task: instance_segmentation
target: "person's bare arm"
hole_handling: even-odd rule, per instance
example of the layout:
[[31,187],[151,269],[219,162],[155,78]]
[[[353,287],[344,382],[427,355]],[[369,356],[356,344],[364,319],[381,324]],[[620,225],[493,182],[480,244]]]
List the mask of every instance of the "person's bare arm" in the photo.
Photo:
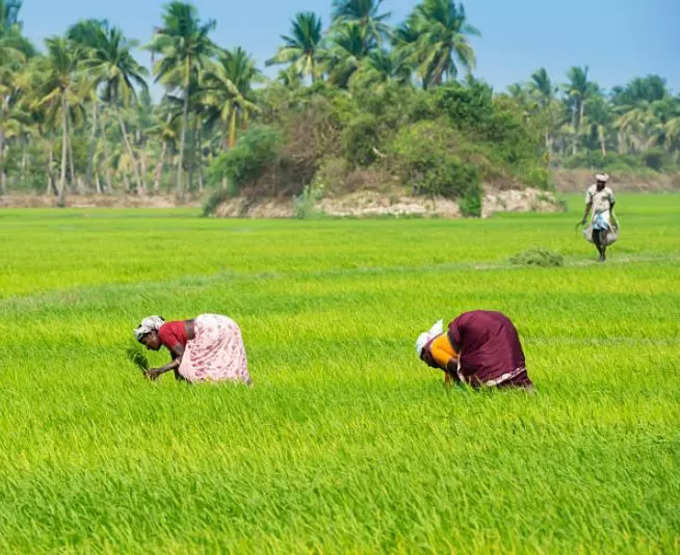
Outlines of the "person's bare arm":
[[181,366],[182,357],[184,353],[184,347],[178,343],[170,349],[173,360],[169,363],[161,367],[149,369],[146,373],[146,375],[149,379],[154,380],[158,379],[163,374],[171,370],[175,370],[175,376],[177,379],[178,373],[177,369]]
[[581,221],[581,224],[585,224],[587,220],[587,218],[592,206],[592,201],[587,203],[586,204],[585,211],[583,217]]

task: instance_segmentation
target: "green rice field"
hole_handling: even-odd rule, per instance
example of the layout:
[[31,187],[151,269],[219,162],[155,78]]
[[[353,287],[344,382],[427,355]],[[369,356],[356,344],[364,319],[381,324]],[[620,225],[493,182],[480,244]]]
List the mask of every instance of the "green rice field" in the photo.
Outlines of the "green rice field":
[[[605,265],[574,228],[583,211],[581,195],[569,197],[567,214],[504,214],[485,220],[389,219],[373,220],[220,220],[198,218],[198,210],[0,209],[0,553],[310,553],[526,553],[667,553],[680,551],[680,194],[620,195],[617,205],[623,232]],[[184,385],[165,375],[157,384],[146,381],[126,357],[134,328],[149,313],[182,320],[209,311],[235,318],[243,330],[254,388],[234,385]],[[417,360],[414,345],[417,335],[442,317],[447,323],[461,312],[477,308],[501,310],[513,319],[520,333],[537,394],[444,388],[441,375]],[[507,261],[511,256],[534,246],[562,253],[565,266],[550,268],[514,266]],[[165,364],[168,353],[149,353],[153,365]]]

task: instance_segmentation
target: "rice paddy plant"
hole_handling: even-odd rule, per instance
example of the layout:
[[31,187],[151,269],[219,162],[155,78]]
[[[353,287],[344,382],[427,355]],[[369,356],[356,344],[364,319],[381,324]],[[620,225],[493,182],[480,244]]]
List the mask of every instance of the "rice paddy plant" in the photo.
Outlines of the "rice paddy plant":
[[[628,223],[607,264],[596,264],[596,252],[572,228],[582,209],[580,197],[570,197],[568,214],[507,214],[487,220],[354,220],[260,221],[200,219],[195,210],[1,210],[0,215],[0,552],[8,552],[432,552],[671,552],[680,549],[680,376],[676,370],[680,341],[680,224],[677,195],[620,195],[617,208]],[[415,357],[414,337],[433,322],[475,308],[502,310],[517,324],[538,394],[443,388],[441,376]],[[235,319],[243,330],[254,386],[188,386],[165,376],[156,384],[142,378],[139,369],[167,362],[167,353],[129,351],[132,330],[143,316],[159,313],[172,320],[206,312],[224,313]],[[510,255],[539,246],[564,256],[562,268],[519,266],[507,262]]]

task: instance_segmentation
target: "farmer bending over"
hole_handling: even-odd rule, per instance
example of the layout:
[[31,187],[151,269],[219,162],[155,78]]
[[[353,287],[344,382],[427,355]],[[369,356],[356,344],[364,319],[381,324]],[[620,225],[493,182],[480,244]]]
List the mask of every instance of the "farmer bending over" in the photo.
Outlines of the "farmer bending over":
[[172,361],[163,367],[150,369],[146,372],[148,378],[155,380],[164,373],[173,370],[177,379],[182,379],[192,382],[212,382],[229,380],[252,384],[248,370],[245,350],[240,330],[237,324],[226,316],[211,314],[204,314],[190,320],[166,322],[159,316],[150,316],[144,319],[134,331],[137,340],[151,350],[158,350],[164,345],[171,353]]
[[416,342],[416,349],[420,358],[431,367],[443,370],[445,374],[445,384],[450,385],[452,381],[465,383],[475,387],[495,387],[499,388],[514,387],[532,389],[533,385],[527,374],[524,354],[515,328],[509,318],[499,312],[477,310],[461,314],[449,324],[447,332],[444,331],[442,321],[437,322],[429,331],[420,334]]

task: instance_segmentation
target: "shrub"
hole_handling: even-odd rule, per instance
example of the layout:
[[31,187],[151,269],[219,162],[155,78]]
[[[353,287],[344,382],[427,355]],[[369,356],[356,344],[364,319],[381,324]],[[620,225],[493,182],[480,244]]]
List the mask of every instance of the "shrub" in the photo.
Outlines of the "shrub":
[[652,148],[642,154],[642,160],[645,166],[652,169],[656,171],[662,171],[664,165],[665,153],[662,149],[658,148]]
[[454,153],[457,145],[462,139],[459,133],[439,121],[424,121],[405,127],[397,136],[391,146],[392,161],[403,182],[409,184],[416,194],[441,195],[450,198],[463,198],[461,210],[468,215],[479,215],[481,208],[481,192],[479,184],[480,179],[478,167],[462,160]]
[[379,141],[378,122],[377,118],[369,114],[362,114],[351,120],[342,133],[342,143],[345,157],[352,166],[367,166],[376,160],[376,153],[375,148]]
[[321,160],[320,166],[316,172],[312,181],[312,186],[316,189],[324,191],[335,192],[345,191],[347,188],[347,182],[350,169],[346,161],[343,157],[329,156]]
[[295,217],[299,219],[306,219],[318,214],[315,208],[316,202],[322,197],[322,191],[315,189],[312,185],[307,185],[299,196],[295,198],[294,205],[294,209]]
[[217,157],[208,170],[209,179],[211,183],[218,183],[227,178],[229,193],[236,196],[244,184],[257,178],[267,164],[273,162],[279,154],[280,136],[276,130],[265,126],[254,126],[244,133],[239,139],[233,148]]
[[480,130],[486,127],[493,114],[492,89],[485,84],[474,81],[467,87],[455,81],[433,89],[434,104],[438,111],[445,113],[453,124],[460,128],[464,128]]
[[228,188],[220,187],[210,193],[204,202],[202,208],[202,214],[204,217],[214,214],[219,206],[228,199],[234,195]]
[[564,261],[562,255],[553,251],[541,248],[533,248],[514,255],[508,260],[515,265],[533,266],[548,267],[558,267],[563,266]]
[[481,216],[482,206],[482,193],[480,185],[470,186],[460,199],[459,204],[460,209],[463,216],[472,217],[477,217]]

